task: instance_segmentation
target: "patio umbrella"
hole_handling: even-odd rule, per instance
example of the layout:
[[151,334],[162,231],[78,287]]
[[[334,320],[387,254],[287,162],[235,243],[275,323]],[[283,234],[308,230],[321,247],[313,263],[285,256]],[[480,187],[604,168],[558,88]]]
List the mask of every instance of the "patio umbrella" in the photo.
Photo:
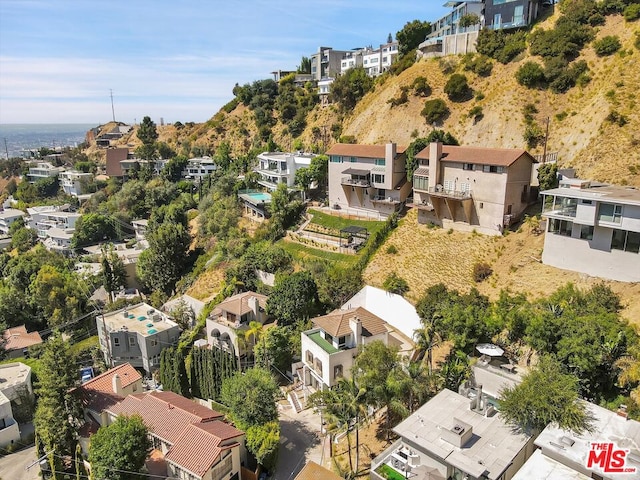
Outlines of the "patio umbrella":
[[424,465],[421,465],[416,468],[412,469],[410,478],[414,480],[445,480],[445,478],[436,468],[428,467]]
[[495,357],[499,357],[504,354],[504,350],[498,346],[493,344],[488,344],[479,344],[475,347],[477,351],[484,355]]

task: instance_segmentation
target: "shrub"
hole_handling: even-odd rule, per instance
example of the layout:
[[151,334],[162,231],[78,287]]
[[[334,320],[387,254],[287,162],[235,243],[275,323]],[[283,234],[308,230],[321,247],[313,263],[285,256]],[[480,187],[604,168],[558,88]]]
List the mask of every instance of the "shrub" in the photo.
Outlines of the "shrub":
[[407,281],[401,277],[400,277],[394,272],[393,272],[387,276],[382,285],[383,289],[391,293],[402,295],[409,291],[409,287]]
[[464,57],[464,70],[471,71],[478,75],[483,77],[488,76],[492,73],[493,63],[487,56],[482,54],[478,55],[469,54]]
[[632,21],[637,20],[640,16],[640,4],[631,4],[633,5],[629,5],[623,10],[623,15],[626,21]]
[[482,106],[478,105],[476,105],[468,112],[468,117],[474,119],[472,120],[477,121],[483,118],[483,110]]
[[589,17],[588,21],[589,25],[594,26],[600,26],[605,24],[605,18],[602,14],[598,13],[594,13]]
[[426,77],[418,76],[412,84],[415,94],[420,96],[427,97],[431,95],[431,88],[427,81]]
[[389,245],[386,250],[387,255],[388,254],[392,254],[393,255],[398,253],[398,249],[393,245]]
[[456,102],[460,102],[468,100],[472,97],[472,91],[468,84],[466,76],[462,74],[453,74],[447,82],[444,88],[444,92],[448,95],[449,99]]
[[408,91],[409,87],[405,86],[404,86],[402,87],[401,88],[401,92],[399,96],[390,99],[386,102],[388,103],[393,107],[404,104],[408,102]]
[[541,65],[536,62],[528,61],[519,68],[515,75],[518,83],[529,88],[534,88],[544,83],[545,79],[544,71]]
[[451,56],[441,57],[438,62],[440,68],[442,73],[446,75],[451,74],[457,69],[458,65],[458,61],[455,57]]
[[634,43],[635,48],[639,50],[640,50],[640,32],[636,32],[636,37]]
[[425,119],[428,124],[439,123],[441,122],[449,115],[450,111],[445,102],[441,99],[433,99],[425,102],[425,106],[421,112],[421,114]]
[[240,102],[240,100],[236,97],[223,106],[221,109],[227,113],[231,113],[237,106]]
[[479,262],[474,264],[473,271],[473,277],[476,283],[481,282],[487,278],[493,273],[490,265],[484,262]]
[[617,124],[620,128],[628,123],[628,119],[625,115],[621,114],[615,110],[611,110],[609,114],[607,115],[606,120],[607,121],[613,124]]
[[523,137],[527,145],[527,149],[533,149],[543,141],[545,135],[540,126],[534,122],[530,122],[525,128],[524,132]]
[[537,113],[538,113],[538,110],[534,104],[530,103],[527,103],[523,108],[523,113],[525,121],[525,122],[529,123],[533,121],[534,117],[532,116]]
[[621,48],[621,44],[617,36],[606,36],[601,39],[594,42],[593,46],[595,51],[598,56],[608,56],[613,54]]
[[506,33],[502,30],[496,30],[482,29],[479,34],[476,46],[478,53],[484,54],[505,64],[509,62],[526,49],[526,45],[525,41],[526,33],[522,32]]
[[568,115],[569,114],[565,111],[564,111],[555,115],[556,120],[560,122],[564,120]]

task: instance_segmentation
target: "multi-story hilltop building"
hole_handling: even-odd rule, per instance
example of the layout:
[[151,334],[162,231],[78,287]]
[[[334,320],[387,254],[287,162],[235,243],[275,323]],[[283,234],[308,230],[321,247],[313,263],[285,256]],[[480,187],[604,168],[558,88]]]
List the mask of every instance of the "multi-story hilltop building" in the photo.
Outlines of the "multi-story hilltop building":
[[341,71],[341,63],[344,55],[351,51],[335,50],[330,47],[319,47],[318,51],[310,56],[311,68],[311,74],[314,81],[319,81],[325,78],[338,76]]
[[413,175],[414,206],[418,209],[418,222],[423,223],[433,223],[444,227],[467,231],[475,230],[481,233],[499,235],[507,227],[518,219],[531,201],[531,187],[532,171],[535,159],[523,149],[499,149],[475,147],[447,146],[435,141],[415,156],[419,164]]
[[192,179],[200,182],[205,176],[213,174],[217,170],[217,166],[214,160],[208,156],[193,158],[189,159],[186,168],[182,173],[183,178]]
[[315,154],[305,153],[300,152],[294,153],[272,152],[264,152],[258,155],[258,165],[254,170],[260,177],[258,183],[271,191],[276,190],[277,186],[282,183],[292,189],[295,185],[295,175],[298,169],[309,166]]
[[93,178],[93,174],[73,170],[61,171],[58,177],[62,188],[65,194],[77,197],[85,192],[84,190],[86,183],[90,182]]
[[29,183],[35,183],[36,181],[52,177],[57,177],[65,169],[62,167],[56,167],[52,164],[48,162],[38,162],[35,167],[30,167],[27,176]]
[[599,277],[621,281],[640,282],[640,192],[636,188],[601,184],[578,179],[561,179],[559,188],[540,192],[543,196],[543,215],[547,220],[547,228],[542,259],[544,263],[560,268],[576,271]]
[[383,217],[387,216],[398,210],[411,191],[411,185],[406,180],[405,147],[399,147],[394,143],[381,145],[335,144],[326,153],[330,158],[328,170],[329,182],[329,198],[330,206],[335,209],[352,209],[354,214],[360,213],[364,215],[374,212]]

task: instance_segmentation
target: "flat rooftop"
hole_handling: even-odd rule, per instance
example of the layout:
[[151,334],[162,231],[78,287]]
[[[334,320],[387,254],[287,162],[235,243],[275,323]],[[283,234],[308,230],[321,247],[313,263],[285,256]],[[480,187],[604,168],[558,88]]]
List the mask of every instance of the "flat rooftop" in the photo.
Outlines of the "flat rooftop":
[[512,480],[588,480],[592,477],[583,474],[548,457],[543,454],[541,450],[536,450],[523,466],[518,470]]
[[547,190],[540,193],[544,195],[551,195],[581,199],[601,201],[610,201],[616,203],[620,203],[640,206],[640,190],[629,186],[628,187],[602,184],[592,184],[589,188],[569,188],[563,187]]
[[18,386],[26,382],[28,376],[32,368],[25,364],[18,362],[12,363],[4,364],[0,365],[0,390],[3,390],[8,387]]
[[122,327],[126,327],[128,331],[137,333],[145,337],[179,326],[167,316],[167,315],[145,303],[141,303],[136,305],[112,312],[104,315],[104,320],[109,329],[113,331],[122,329]]
[[2,210],[0,210],[0,219],[4,219],[16,217],[20,216],[24,216],[27,214],[21,210],[12,208],[6,208]]
[[[592,403],[584,402],[588,412],[593,418],[594,431],[590,433],[586,432],[580,435],[552,426],[547,426],[536,439],[535,445],[565,464],[573,466],[577,469],[586,468],[588,454],[591,449],[590,445],[592,442],[605,443],[611,442],[616,444],[617,448],[628,449],[627,466],[635,466],[640,472],[640,422],[624,418],[611,411]],[[604,478],[631,478],[623,474],[618,475],[606,474]],[[597,474],[604,475],[598,466],[592,470]]]
[[[447,463],[476,477],[486,475],[488,479],[498,479],[531,438],[527,435],[514,432],[513,428],[504,422],[498,413],[488,417],[470,409],[470,399],[446,389],[439,393],[396,427],[394,431],[403,438],[417,445],[422,450],[443,459]],[[444,435],[452,433],[459,424],[472,429],[472,437],[460,448],[443,439]]]

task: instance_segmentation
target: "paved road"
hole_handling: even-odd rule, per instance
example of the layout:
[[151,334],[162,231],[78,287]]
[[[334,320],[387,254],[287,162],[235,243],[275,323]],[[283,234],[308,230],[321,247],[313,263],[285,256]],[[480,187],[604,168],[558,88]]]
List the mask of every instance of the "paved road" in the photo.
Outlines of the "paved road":
[[320,426],[319,416],[313,413],[311,409],[305,410],[297,414],[291,409],[284,408],[280,413],[281,436],[279,457],[274,480],[292,480],[309,459],[321,464],[322,454],[322,437],[319,432]]
[[24,469],[29,465],[33,463],[37,458],[36,455],[35,446],[33,447],[27,448],[4,457],[0,458],[0,477],[3,480],[39,480],[39,469],[38,465],[35,465],[28,470]]

